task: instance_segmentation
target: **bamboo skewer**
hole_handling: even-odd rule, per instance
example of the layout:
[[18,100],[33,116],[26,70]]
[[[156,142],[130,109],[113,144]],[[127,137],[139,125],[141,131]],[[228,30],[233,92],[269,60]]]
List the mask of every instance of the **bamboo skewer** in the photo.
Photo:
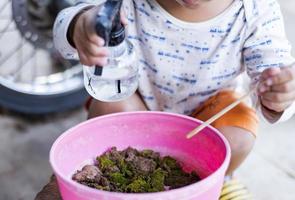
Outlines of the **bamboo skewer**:
[[226,107],[218,113],[216,114],[212,117],[196,128],[187,134],[187,139],[190,139],[196,135],[205,128],[218,119],[231,110],[243,101],[253,93],[256,89],[256,87],[255,87],[252,89],[246,94],[228,106]]

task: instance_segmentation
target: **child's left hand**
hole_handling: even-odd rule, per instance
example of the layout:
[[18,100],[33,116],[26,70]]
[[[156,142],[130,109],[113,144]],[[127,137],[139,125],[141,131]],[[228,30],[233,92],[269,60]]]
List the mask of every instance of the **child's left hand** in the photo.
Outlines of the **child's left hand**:
[[290,67],[280,68],[271,68],[266,70],[262,73],[260,82],[258,86],[258,93],[259,93],[262,105],[268,109],[275,112],[280,113],[284,112],[295,100],[295,65]]

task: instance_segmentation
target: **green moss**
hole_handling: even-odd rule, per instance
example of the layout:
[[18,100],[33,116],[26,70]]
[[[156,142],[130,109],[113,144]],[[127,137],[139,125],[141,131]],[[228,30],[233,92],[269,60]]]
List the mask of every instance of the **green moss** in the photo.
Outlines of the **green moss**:
[[97,185],[96,184],[95,189],[107,191],[110,191],[110,188],[107,186],[103,186]]
[[180,167],[180,166],[176,160],[169,156],[165,156],[162,161],[162,165],[166,167],[170,167],[168,168],[172,170],[175,169],[179,169]]
[[124,176],[124,175],[118,172],[110,174],[110,180],[118,186],[125,186],[128,182],[128,181]]
[[142,193],[146,192],[150,190],[150,186],[143,178],[139,178],[135,180],[126,187],[126,189],[128,192],[135,193]]
[[100,184],[96,183],[91,183],[87,182],[89,183],[85,184],[86,185],[89,187],[101,190],[110,191],[110,188],[107,186],[101,186]]
[[141,150],[141,155],[144,157],[150,157],[153,153],[153,151],[151,150],[143,150],[142,152]]
[[99,162],[99,166],[102,171],[104,171],[109,168],[115,166],[115,164],[108,156],[104,155],[103,156],[97,157],[97,161]]
[[165,178],[167,174],[167,173],[162,170],[163,169],[157,168],[159,169],[156,169],[153,173],[150,178],[151,179],[150,182],[152,188],[152,192],[164,191],[165,188],[163,187],[165,186],[164,183]]
[[120,161],[118,165],[120,170],[123,175],[124,173],[124,176],[131,177],[133,176],[133,173],[131,168],[127,162],[126,163],[123,159],[121,160]]
[[180,169],[174,169],[176,170],[172,170],[169,174],[170,175],[165,178],[165,185],[170,186],[171,189],[179,188],[190,184],[196,182],[200,180],[200,179],[195,172],[190,173],[186,173]]
[[[132,154],[126,156],[126,152],[122,151],[118,151],[113,147],[112,150],[107,152],[101,156],[97,158],[97,166],[102,173],[98,177],[84,181],[80,181],[80,183],[96,189],[128,193],[134,193],[157,192],[164,191],[166,186],[172,189],[182,187],[200,180],[196,173],[187,173],[182,170],[181,166],[174,158],[167,156],[162,158],[159,153],[151,150],[138,151],[134,149],[128,149]],[[147,168],[148,173],[142,173],[141,168]],[[135,157],[127,160],[128,156]]]

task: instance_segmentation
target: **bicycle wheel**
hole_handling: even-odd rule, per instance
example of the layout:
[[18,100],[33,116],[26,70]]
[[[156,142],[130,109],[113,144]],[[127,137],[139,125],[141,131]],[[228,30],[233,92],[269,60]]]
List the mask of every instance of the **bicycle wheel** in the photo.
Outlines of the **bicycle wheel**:
[[34,114],[41,114],[66,110],[81,105],[85,100],[87,94],[84,90],[81,65],[77,62],[64,60],[53,47],[52,36],[52,29],[55,18],[58,12],[62,9],[70,5],[69,1],[55,0],[4,0],[0,2],[0,105],[7,108],[20,112]]

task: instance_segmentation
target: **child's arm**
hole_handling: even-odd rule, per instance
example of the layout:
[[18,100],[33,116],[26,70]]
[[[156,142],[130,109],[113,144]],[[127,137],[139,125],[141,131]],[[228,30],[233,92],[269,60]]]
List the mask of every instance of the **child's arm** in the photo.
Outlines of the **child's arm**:
[[[96,65],[104,66],[107,62],[107,58],[108,52],[104,45],[104,40],[97,35],[95,31],[95,18],[100,8],[99,6],[102,1],[95,1],[99,3],[97,4],[80,3],[76,6],[63,10],[58,16],[55,23],[54,30],[54,42],[57,49],[65,58],[70,59],[80,59],[81,63],[85,65],[91,66]],[[127,20],[123,16],[122,23],[126,24]]]
[[85,3],[81,3],[77,5],[63,10],[62,10],[56,18],[53,30],[53,36],[55,48],[59,51],[64,58],[71,59],[79,59],[77,50],[76,49],[70,42],[68,39],[69,32],[69,28],[72,22],[75,18],[80,13],[84,10],[86,10],[94,6],[93,4]]
[[257,2],[251,9],[251,3],[248,3],[248,14],[246,18],[249,30],[249,35],[244,45],[243,52],[245,65],[248,73],[252,80],[252,84],[258,84],[258,91],[256,97],[261,106],[261,110],[265,118],[272,123],[289,119],[295,112],[295,72],[294,59],[291,55],[291,48],[285,33],[283,18],[278,3],[275,1],[263,0],[247,2]]

